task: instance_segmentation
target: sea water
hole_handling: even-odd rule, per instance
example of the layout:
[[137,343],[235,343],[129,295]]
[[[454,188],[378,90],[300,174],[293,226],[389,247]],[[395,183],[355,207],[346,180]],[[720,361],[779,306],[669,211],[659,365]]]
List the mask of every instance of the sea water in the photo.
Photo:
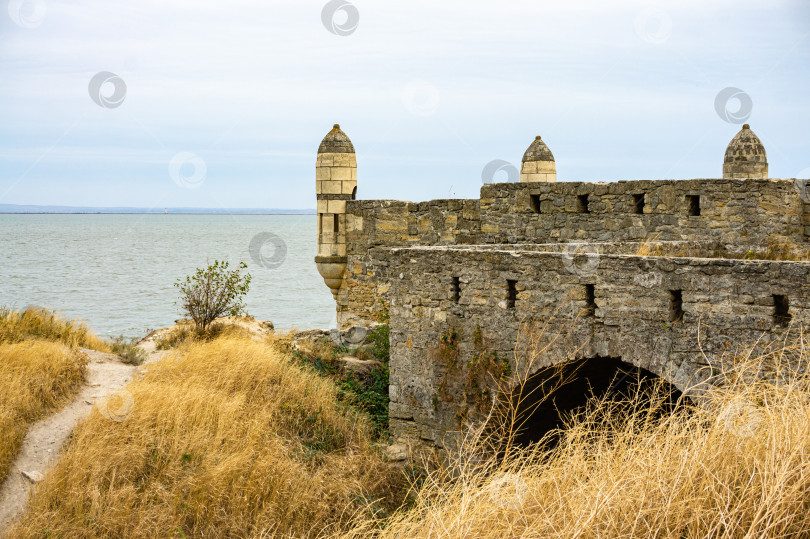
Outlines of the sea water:
[[245,301],[247,313],[261,320],[271,320],[277,328],[326,328],[335,326],[335,305],[331,293],[318,273],[314,261],[316,250],[316,215],[296,215],[57,214],[1,214],[0,219],[0,306],[19,308],[34,305],[57,310],[68,316],[84,319],[99,336],[143,337],[147,330],[168,326],[183,315],[175,282],[216,259],[229,261],[232,268],[241,261],[247,263],[252,279]]

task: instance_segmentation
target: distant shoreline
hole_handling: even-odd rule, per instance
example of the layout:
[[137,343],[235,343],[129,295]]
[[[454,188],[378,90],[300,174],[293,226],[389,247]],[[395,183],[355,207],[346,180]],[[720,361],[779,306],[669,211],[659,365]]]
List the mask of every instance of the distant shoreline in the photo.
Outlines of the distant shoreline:
[[18,215],[22,214],[57,215],[109,215],[113,214],[134,215],[316,215],[316,209],[312,208],[296,209],[270,208],[206,208],[182,207],[146,208],[119,206],[107,207],[96,207],[45,205],[0,204],[0,214],[13,214]]
[[38,212],[32,211],[19,211],[15,212],[9,211],[0,211],[0,215],[219,215],[223,216],[246,215],[260,216],[273,215],[286,215],[290,216],[301,215],[316,215],[316,211],[295,213],[255,212],[179,212],[116,212],[112,211],[108,212],[86,212],[82,211],[70,212],[56,212],[42,211]]

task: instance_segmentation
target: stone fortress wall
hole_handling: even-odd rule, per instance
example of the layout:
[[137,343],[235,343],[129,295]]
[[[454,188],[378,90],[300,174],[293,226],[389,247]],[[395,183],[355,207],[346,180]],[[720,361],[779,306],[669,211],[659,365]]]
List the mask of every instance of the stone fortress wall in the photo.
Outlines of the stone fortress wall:
[[347,265],[343,285],[337,296],[338,320],[341,327],[374,323],[379,304],[374,298],[384,297],[390,282],[388,271],[389,248],[408,246],[512,244],[563,242],[639,241],[654,238],[661,240],[714,240],[722,242],[733,252],[765,247],[777,236],[802,244],[810,235],[810,205],[802,200],[792,180],[707,180],[632,181],[611,183],[586,183],[582,182],[489,184],[482,187],[480,200],[437,200],[419,203],[392,201],[351,201],[346,204]]
[[[338,217],[319,215],[319,242],[328,237],[331,257],[319,247],[319,268],[336,297],[339,327],[373,325],[384,307],[390,309],[391,341],[390,411],[392,435],[449,447],[460,426],[496,389],[477,383],[471,390],[468,367],[483,357],[509,362],[509,373],[519,372],[522,352],[514,347],[529,324],[541,324],[559,340],[536,368],[576,358],[616,357],[663,377],[682,390],[708,375],[730,346],[778,339],[788,326],[810,322],[810,263],[741,259],[749,252],[784,246],[810,247],[810,202],[805,185],[793,180],[768,179],[765,149],[746,124],[729,145],[722,179],[603,182],[557,182],[553,156],[539,136],[527,149],[521,169],[521,183],[484,184],[479,200],[437,200],[419,203],[383,200],[355,200],[355,191],[342,203]],[[333,151],[333,139],[347,147],[348,138],[336,125],[321,146]],[[454,335],[454,360],[449,362],[439,343]],[[662,250],[654,256],[641,256],[657,245]],[[320,223],[334,223],[333,237]],[[336,280],[335,268],[342,270],[342,280]],[[319,183],[319,214],[322,207]]]
[[[558,245],[533,247],[505,245],[481,249],[476,246],[418,247],[390,249],[391,287],[389,291],[391,348],[390,427],[393,434],[445,446],[452,445],[452,434],[459,430],[460,420],[487,411],[497,388],[493,378],[484,376],[470,385],[474,363],[487,355],[508,360],[510,373],[522,373],[521,359],[530,356],[532,351],[518,345],[522,332],[534,331],[544,336],[534,347],[548,348],[533,370],[574,359],[612,357],[645,369],[669,381],[683,392],[720,369],[725,354],[758,340],[762,348],[783,337],[790,324],[810,324],[810,286],[807,263],[608,254],[614,246],[598,245],[582,261]],[[441,348],[453,331],[457,356],[451,362]],[[779,316],[775,303],[782,301],[787,313]]]

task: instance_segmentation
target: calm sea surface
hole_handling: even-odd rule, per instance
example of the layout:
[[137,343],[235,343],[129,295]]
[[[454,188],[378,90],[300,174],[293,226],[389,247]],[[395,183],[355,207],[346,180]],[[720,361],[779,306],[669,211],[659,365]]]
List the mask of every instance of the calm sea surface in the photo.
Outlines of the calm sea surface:
[[[146,330],[168,326],[182,315],[174,282],[214,259],[227,259],[233,264],[245,261],[253,278],[245,301],[248,313],[261,320],[272,320],[277,328],[335,327],[335,303],[314,264],[316,249],[316,215],[274,215],[248,216],[202,215],[20,215],[1,214],[0,219],[0,305],[17,308],[33,305],[48,307],[87,321],[97,334],[107,337],[122,334],[128,337],[144,336]],[[264,263],[257,263],[251,256],[251,241],[260,248]]]

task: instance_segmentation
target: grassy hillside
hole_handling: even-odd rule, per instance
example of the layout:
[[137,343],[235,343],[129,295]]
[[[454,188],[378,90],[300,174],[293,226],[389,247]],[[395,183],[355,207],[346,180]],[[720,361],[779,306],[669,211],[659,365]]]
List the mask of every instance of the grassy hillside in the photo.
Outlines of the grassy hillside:
[[10,466],[17,454],[30,424],[48,413],[55,411],[71,397],[80,386],[84,378],[84,369],[87,359],[76,347],[86,347],[109,352],[109,344],[95,336],[85,324],[66,320],[57,314],[41,308],[29,308],[21,312],[0,307],[0,482],[6,477]]
[[71,347],[81,347],[108,353],[112,351],[109,343],[99,338],[91,331],[87,325],[79,321],[67,320],[57,313],[39,307],[30,307],[22,311],[0,308],[0,342],[18,342],[34,339],[61,343]]
[[[96,410],[74,431],[61,461],[36,489],[25,515],[6,537],[371,537],[375,538],[628,537],[810,537],[810,342],[803,336],[784,348],[750,359],[747,352],[725,359],[726,370],[716,375],[717,387],[703,389],[700,401],[684,401],[673,415],[661,414],[663,393],[634,393],[623,402],[593,401],[588,408],[568,417],[557,446],[508,447],[509,432],[470,437],[444,467],[432,467],[420,477],[416,497],[402,507],[408,485],[402,470],[385,463],[373,442],[384,411],[376,409],[376,399],[364,398],[321,364],[336,352],[296,347],[233,330],[203,343],[188,339],[126,388],[133,406],[122,422],[105,418]],[[55,343],[29,342],[0,345],[0,365],[13,365],[16,358],[50,355],[35,371],[48,374],[35,402],[45,402],[71,384],[70,349]],[[27,380],[35,375],[21,371],[18,379]],[[371,417],[347,403],[361,404]]]
[[39,418],[63,405],[81,384],[84,378],[83,370],[87,360],[85,355],[62,344],[42,341],[28,341],[10,344],[6,343],[0,344],[0,482],[6,478],[10,467],[23,441],[27,428]]
[[401,484],[400,475],[387,467],[370,440],[372,428],[365,416],[339,402],[336,385],[314,373],[302,369],[273,345],[244,338],[223,337],[209,343],[185,343],[169,357],[148,367],[147,374],[127,387],[133,402],[132,412],[121,423],[103,418],[96,410],[74,432],[64,457],[38,488],[20,524],[8,533],[9,537],[59,536],[68,537],[236,537],[281,536],[309,537],[347,531],[353,516],[370,510],[373,500],[397,498],[391,492]]

